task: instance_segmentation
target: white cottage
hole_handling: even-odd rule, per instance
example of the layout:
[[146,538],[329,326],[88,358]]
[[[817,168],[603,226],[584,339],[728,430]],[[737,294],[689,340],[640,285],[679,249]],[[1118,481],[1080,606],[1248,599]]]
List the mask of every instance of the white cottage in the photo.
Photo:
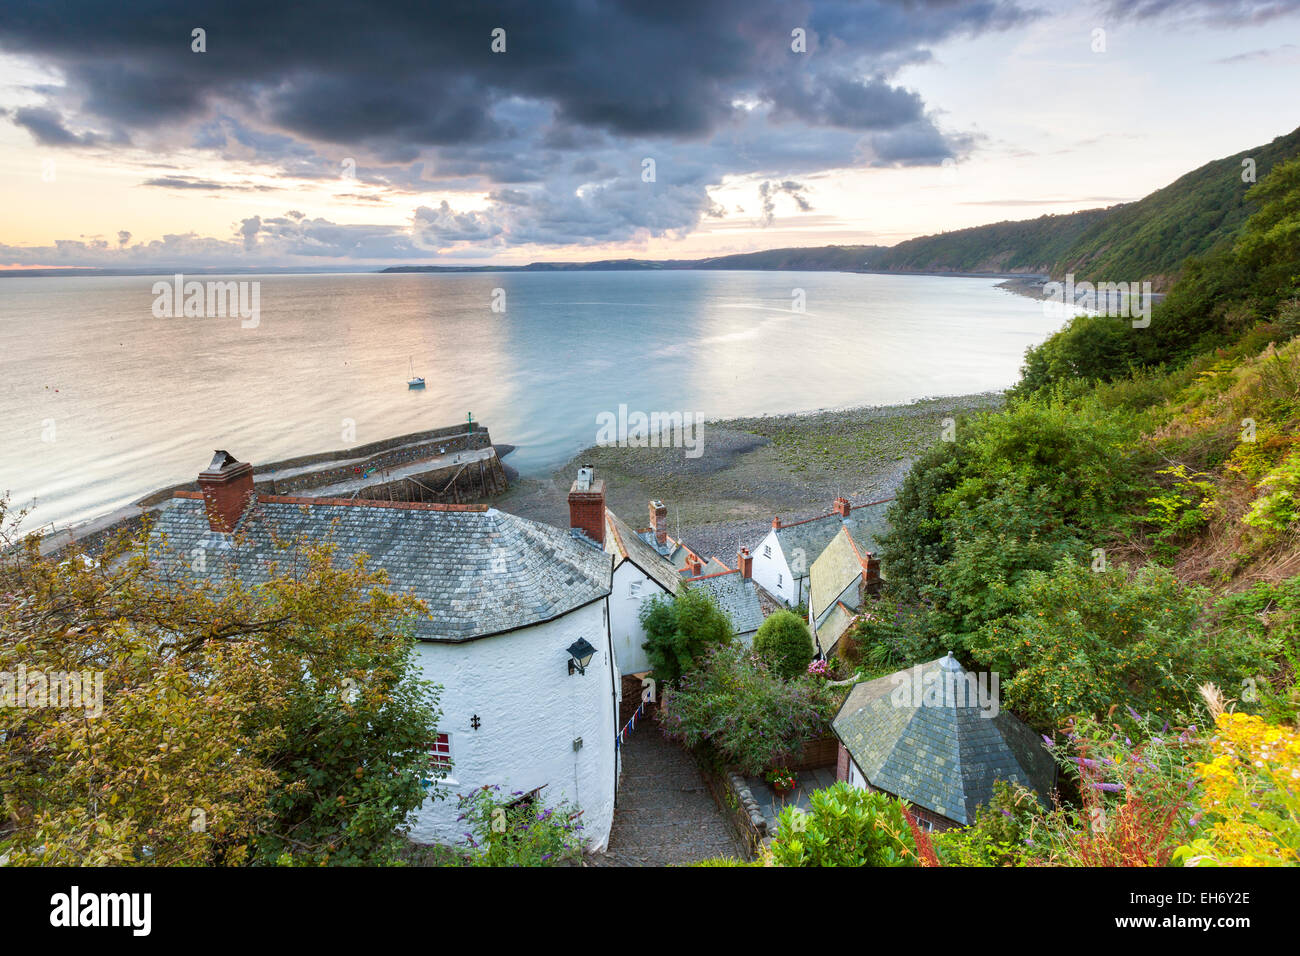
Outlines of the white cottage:
[[849,528],[860,547],[873,553],[878,551],[877,538],[887,529],[886,512],[893,499],[884,499],[855,506],[845,497],[835,498],[832,511],[828,514],[783,525],[779,517],[773,519],[771,529],[753,551],[754,558],[753,577],[762,587],[788,605],[794,606],[809,600],[809,576],[812,565],[843,528]]
[[777,602],[752,580],[752,560],[747,549],[740,549],[735,570],[715,557],[706,560],[667,534],[667,509],[660,500],[649,501],[649,528],[635,531],[605,505],[605,480],[596,477],[589,465],[581,469],[568,494],[572,535],[594,546],[599,539],[614,561],[610,602],[610,625],[616,662],[621,675],[643,675],[652,668],[644,646],[647,639],[639,617],[644,604],[657,598],[676,596],[683,586],[705,590],[731,620],[740,639],[748,645],[765,616],[777,607]]
[[[587,848],[603,852],[608,843],[618,779],[616,736],[620,685],[609,625],[611,556],[563,531],[482,506],[272,496],[255,494],[251,467],[222,452],[199,478],[200,492],[179,492],[160,513],[152,533],[175,552],[189,556],[197,548],[207,550],[206,575],[219,578],[229,568],[250,583],[262,578],[276,538],[333,541],[341,562],[365,552],[371,567],[386,570],[393,588],[425,599],[433,615],[417,624],[415,653],[425,676],[443,687],[436,758],[448,767],[447,784],[453,794],[494,783],[553,805],[564,798],[581,807]],[[419,842],[459,843],[462,833],[454,796],[422,806],[413,819],[412,838]],[[582,669],[573,665],[574,652],[589,649],[590,660]]]

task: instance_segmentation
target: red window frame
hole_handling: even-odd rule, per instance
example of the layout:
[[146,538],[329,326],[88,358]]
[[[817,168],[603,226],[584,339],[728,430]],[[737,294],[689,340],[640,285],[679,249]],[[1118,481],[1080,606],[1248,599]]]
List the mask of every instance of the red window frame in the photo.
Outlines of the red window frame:
[[435,770],[448,770],[451,766],[451,755],[450,738],[448,733],[438,733],[431,751],[433,759],[432,765]]

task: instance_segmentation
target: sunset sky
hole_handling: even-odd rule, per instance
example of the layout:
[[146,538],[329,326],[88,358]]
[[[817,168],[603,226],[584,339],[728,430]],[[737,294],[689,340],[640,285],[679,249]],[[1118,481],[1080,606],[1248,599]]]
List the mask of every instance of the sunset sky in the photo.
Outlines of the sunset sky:
[[[5,1],[0,24],[0,267],[372,269],[392,264],[524,263],[535,260],[693,257],[793,245],[890,244],[921,234],[1133,200],[1212,159],[1267,142],[1300,124],[1300,2],[869,2],[705,2],[329,2],[282,12],[254,2],[193,3]],[[806,31],[806,53],[792,50],[794,30]],[[496,28],[505,30],[505,52],[491,50]],[[204,30],[206,52],[194,52],[194,29]]]

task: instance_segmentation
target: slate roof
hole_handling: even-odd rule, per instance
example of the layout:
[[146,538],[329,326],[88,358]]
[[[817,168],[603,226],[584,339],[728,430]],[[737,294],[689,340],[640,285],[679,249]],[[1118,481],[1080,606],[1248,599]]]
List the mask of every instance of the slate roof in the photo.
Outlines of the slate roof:
[[283,561],[286,553],[273,543],[303,537],[313,542],[330,541],[338,545],[337,561],[348,562],[357,552],[369,555],[368,567],[386,570],[393,590],[412,594],[427,601],[432,617],[418,620],[415,637],[425,641],[461,642],[548,621],[609,594],[612,562],[609,555],[573,539],[568,532],[489,508],[483,510],[417,504],[261,496],[241,519],[233,537],[210,533],[203,501],[197,497],[175,497],[158,515],[151,536],[156,545],[177,554],[193,575],[191,555],[196,546],[206,549],[206,569],[199,577],[221,578],[229,567],[246,583],[255,584],[267,579],[269,561]]
[[729,571],[688,579],[684,582],[691,588],[700,588],[708,592],[720,608],[731,619],[735,632],[742,635],[756,631],[765,618],[759,596],[759,587],[753,579],[743,579],[738,571]]
[[847,632],[858,617],[858,610],[850,607],[843,602],[836,602],[827,612],[822,622],[817,624],[816,637],[824,654],[828,656],[834,653],[837,644],[841,637]]
[[844,526],[849,528],[859,549],[864,552],[878,553],[880,549],[878,539],[888,528],[886,513],[893,498],[852,507],[848,519],[842,518],[835,512],[816,518],[783,526],[774,530],[787,563],[793,560],[798,549],[802,549],[809,569]]
[[645,540],[612,511],[606,509],[606,550],[614,554],[616,563],[622,559],[630,560],[670,594],[676,594],[680,585],[681,578],[673,564],[652,545]]
[[810,586],[809,593],[810,609],[820,629],[822,621],[840,599],[852,607],[858,603],[856,591],[846,595],[862,578],[865,555],[856,544],[849,527],[842,525],[835,536],[810,567]]
[[[963,706],[961,697],[928,707],[921,701],[894,701],[895,690],[920,678],[922,682],[951,675],[961,679],[965,673],[953,660],[956,671],[945,671],[942,658],[893,675],[855,685],[833,722],[833,729],[873,788],[880,789],[963,825],[973,822],[976,808],[991,800],[995,780],[1016,781],[1035,791],[1046,806],[1055,780],[1055,764],[1037,735],[1014,715],[1000,709],[995,717],[986,717],[973,699]],[[956,685],[959,693],[965,686],[964,678]]]

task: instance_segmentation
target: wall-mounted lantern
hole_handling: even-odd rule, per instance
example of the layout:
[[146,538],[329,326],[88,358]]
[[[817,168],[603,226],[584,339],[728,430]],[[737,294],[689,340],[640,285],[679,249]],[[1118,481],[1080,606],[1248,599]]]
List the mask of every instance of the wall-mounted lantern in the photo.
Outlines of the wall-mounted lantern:
[[566,649],[570,657],[568,664],[568,672],[571,676],[576,672],[585,675],[585,669],[590,663],[596,651],[594,647],[582,637]]

